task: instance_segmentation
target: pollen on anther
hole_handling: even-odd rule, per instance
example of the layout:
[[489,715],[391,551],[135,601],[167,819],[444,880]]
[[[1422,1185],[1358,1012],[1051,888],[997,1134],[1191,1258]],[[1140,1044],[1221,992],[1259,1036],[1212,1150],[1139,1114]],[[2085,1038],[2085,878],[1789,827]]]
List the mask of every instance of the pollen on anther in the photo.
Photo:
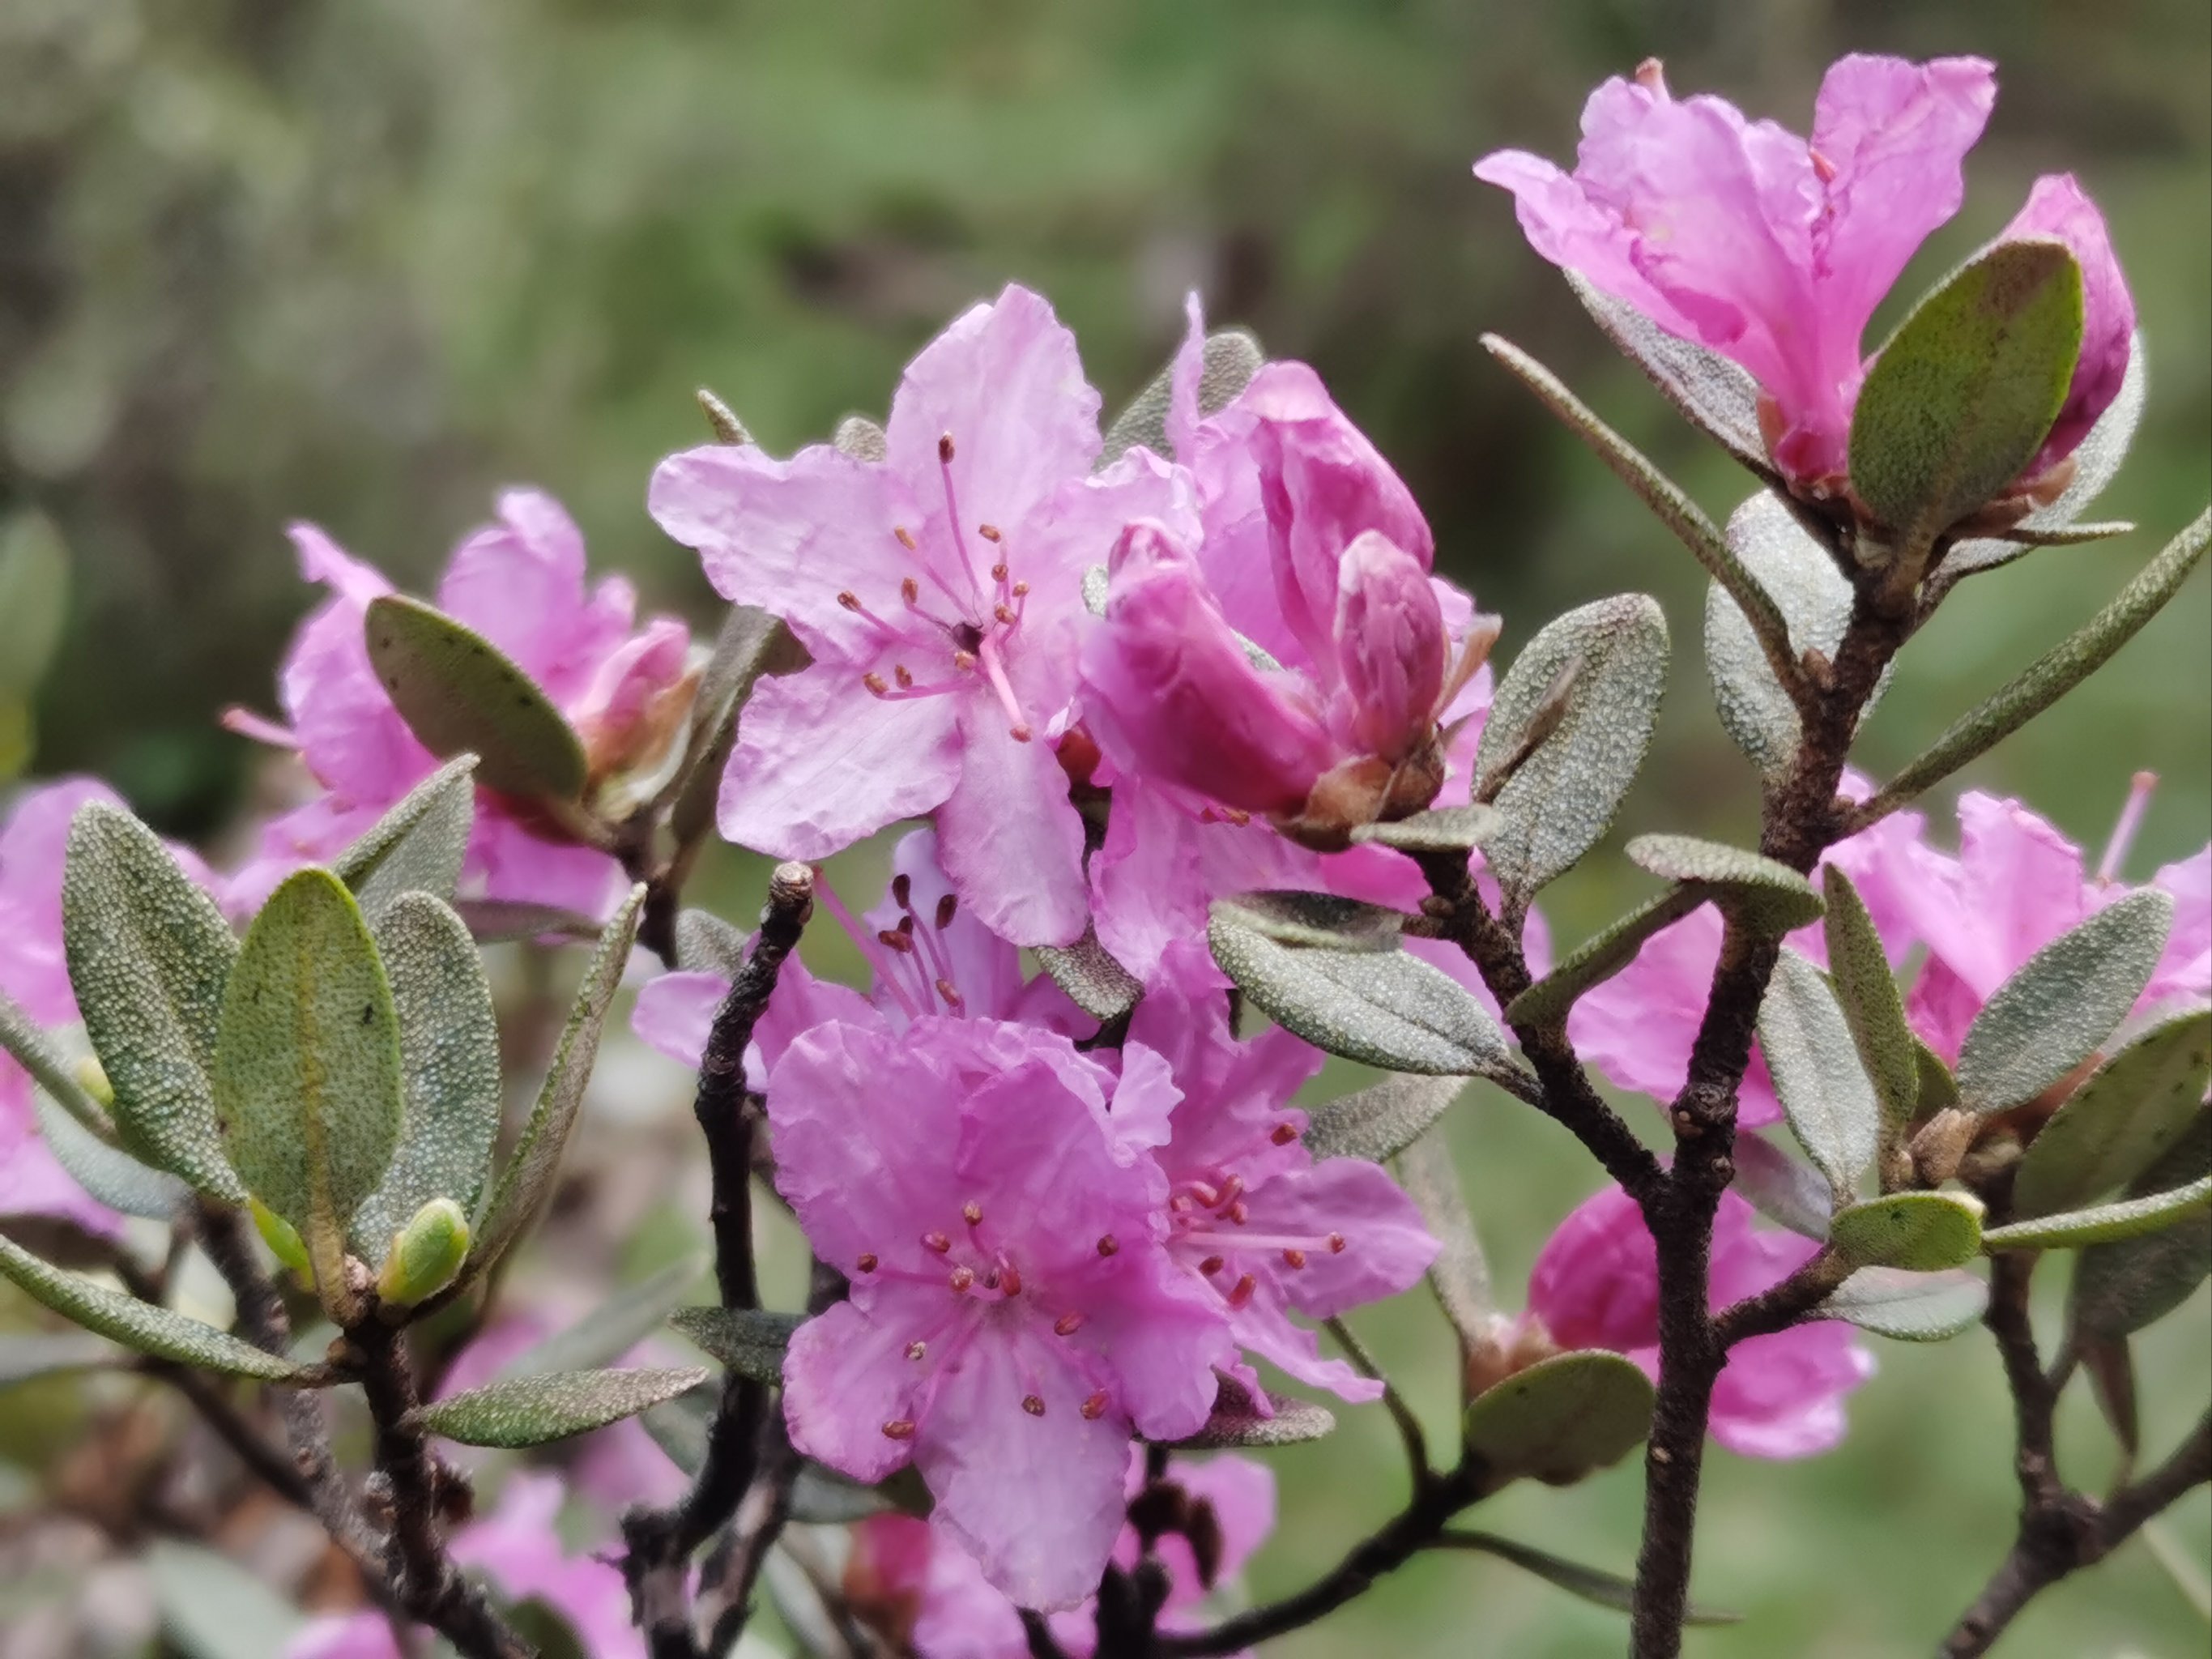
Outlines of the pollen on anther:
[[980,1225],[983,1218],[981,1207],[977,1201],[971,1200],[963,1204],[962,1213],[966,1224],[971,1227]]
[[918,603],[920,592],[918,582],[912,576],[902,579],[901,586],[902,599],[910,606]]
[[1041,1396],[1033,1394],[1024,1396],[1022,1403],[1023,1410],[1032,1417],[1042,1418],[1045,1413],[1046,1409],[1045,1403]]
[[924,1341],[918,1340],[910,1343],[904,1351],[906,1358],[911,1361],[921,1362],[927,1358],[927,1346]]
[[1109,1403],[1107,1395],[1103,1389],[1094,1393],[1086,1398],[1080,1407],[1081,1415],[1087,1420],[1095,1421],[1103,1415]]
[[1116,1254],[1119,1248],[1118,1242],[1115,1236],[1109,1233],[1100,1237],[1097,1243],[1097,1253],[1102,1257],[1111,1257]]
[[1225,1264],[1225,1257],[1217,1255],[1204,1259],[1200,1265],[1200,1270],[1202,1274],[1209,1276],[1220,1271]]
[[975,654],[964,649],[955,650],[952,659],[955,669],[958,672],[972,672],[977,664]]
[[1294,1124],[1285,1122],[1276,1126],[1270,1137],[1273,1144],[1279,1146],[1288,1145],[1297,1139],[1298,1131]]
[[911,532],[902,526],[894,526],[894,533],[896,539],[909,551],[916,550],[918,544]]
[[991,575],[994,581],[1006,581],[1010,574],[1009,568],[1003,561],[994,564],[991,569]]
[[896,1441],[912,1440],[916,1431],[916,1423],[911,1419],[898,1419],[885,1421],[882,1425],[882,1431],[885,1437]]
[[941,463],[949,464],[954,458],[956,451],[952,434],[947,432],[941,434],[938,443],[938,451]]
[[915,678],[910,670],[902,664],[894,665],[894,677],[896,683],[902,690],[911,689],[915,683]]
[[1015,741],[1026,744],[1033,739],[1033,730],[1027,723],[1015,725],[1010,728],[1010,733]]
[[862,1273],[871,1273],[876,1271],[879,1264],[878,1257],[872,1251],[860,1255],[856,1262],[856,1269]]
[[950,1252],[951,1242],[948,1237],[941,1231],[933,1231],[924,1234],[921,1241],[925,1247],[935,1253],[944,1255]]
[[862,678],[864,685],[871,693],[879,697],[887,696],[889,688],[882,676],[873,672],[863,673]]
[[963,1266],[954,1269],[949,1277],[949,1286],[955,1294],[963,1294],[972,1288],[975,1281],[975,1275],[972,1269]]
[[999,528],[993,524],[983,523],[977,526],[978,534],[987,540],[996,544],[1002,540],[1002,533]]
[[1053,1329],[1057,1335],[1066,1337],[1072,1335],[1085,1322],[1085,1316],[1079,1311],[1070,1311],[1060,1316],[1054,1322]]
[[1231,1309],[1242,1309],[1252,1301],[1256,1287],[1256,1281],[1253,1275],[1248,1273],[1240,1277],[1234,1287],[1228,1292],[1226,1301]]
[[996,620],[1002,624],[1011,627],[1016,622],[1016,616],[1012,607],[1001,602],[994,607],[994,615]]
[[1019,599],[1026,596],[1030,590],[1030,584],[1025,580],[1018,580],[1012,585],[1011,591],[1015,598]]
[[1341,1233],[1333,1232],[1328,1236],[1328,1245],[1332,1254],[1341,1254],[1346,1248],[1346,1242]]
[[1306,1267],[1307,1256],[1304,1250],[1293,1247],[1284,1250],[1282,1255],[1285,1264],[1294,1270]]
[[947,979],[940,977],[935,982],[935,988],[947,1006],[957,1010],[964,1006],[964,1000],[956,987]]
[[844,608],[849,611],[857,611],[862,608],[858,595],[849,590],[839,592],[836,601]]

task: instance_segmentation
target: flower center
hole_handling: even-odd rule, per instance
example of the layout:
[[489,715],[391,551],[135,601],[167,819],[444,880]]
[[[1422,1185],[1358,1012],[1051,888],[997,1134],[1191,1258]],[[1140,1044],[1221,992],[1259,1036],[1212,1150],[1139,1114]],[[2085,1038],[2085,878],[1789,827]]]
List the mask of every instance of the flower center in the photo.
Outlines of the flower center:
[[1169,1203],[1170,1249],[1234,1309],[1244,1307],[1257,1291],[1258,1277],[1249,1270],[1254,1255],[1270,1255],[1291,1271],[1304,1269],[1314,1255],[1341,1254],[1348,1246],[1342,1233],[1285,1234],[1250,1231],[1246,1177],[1233,1166],[1264,1148],[1285,1146],[1298,1137],[1294,1125],[1286,1120],[1206,1167],[1187,1172],[1173,1181]]

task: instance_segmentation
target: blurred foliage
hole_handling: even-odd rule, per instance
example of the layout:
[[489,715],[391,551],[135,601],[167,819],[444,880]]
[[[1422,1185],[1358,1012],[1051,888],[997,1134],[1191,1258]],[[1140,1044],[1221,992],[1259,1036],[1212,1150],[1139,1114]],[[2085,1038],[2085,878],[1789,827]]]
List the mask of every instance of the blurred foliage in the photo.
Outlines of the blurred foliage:
[[[772,6],[726,0],[9,0],[0,7],[0,514],[40,513],[70,550],[69,617],[33,720],[0,730],[35,735],[34,771],[101,771],[167,830],[207,838],[239,816],[252,752],[214,724],[226,702],[270,706],[283,640],[307,604],[281,530],[302,517],[419,586],[502,482],[533,480],[565,497],[605,566],[631,570],[652,602],[705,616],[706,588],[641,511],[650,465],[702,435],[690,389],[715,386],[772,448],[795,447],[851,409],[881,410],[900,364],[955,308],[1013,277],[1042,288],[1076,330],[1111,406],[1170,349],[1183,290],[1320,369],[1424,501],[1449,568],[1509,618],[1508,650],[1560,608],[1632,586],[1657,593],[1676,625],[1675,696],[1626,823],[1745,836],[1757,807],[1753,781],[1710,714],[1697,645],[1701,580],[1686,556],[1479,349],[1486,329],[1521,341],[1723,514],[1747,483],[1614,357],[1468,162],[1504,143],[1565,156],[1587,87],[1658,52],[1678,91],[1711,88],[1802,129],[1823,65],[1844,49],[1996,57],[2004,90],[1962,214],[1907,275],[1911,292],[2010,218],[2036,172],[2071,167],[2109,211],[2151,342],[2151,408],[2134,463],[2099,511],[2145,525],[2122,542],[2046,551],[1966,586],[1911,654],[1865,742],[1869,769],[1890,768],[2106,597],[2212,489],[2212,16],[2201,0],[1592,0],[1540,8],[1498,0],[1093,0]],[[1848,1451],[1791,1468],[1717,1461],[1699,1590],[1751,1621],[1692,1639],[1702,1654],[1923,1651],[1998,1551],[2012,1511],[2003,1402],[1985,1346],[1973,1336],[1943,1350],[1884,1352],[1887,1374],[1857,1399]],[[2138,767],[2165,775],[2132,874],[2203,843],[2212,816],[2212,585],[2201,574],[2163,619],[2090,686],[1980,765],[1975,781],[2027,797],[2081,841],[2100,842]],[[1619,1624],[1479,1559],[1425,1562],[1284,1653],[1503,1651],[1535,1656],[1617,1652]],[[1491,1098],[1460,1126],[1472,1197],[1510,1284],[1588,1174],[1549,1127]],[[1395,1499],[1386,1428],[1358,1413],[1346,1434],[1279,1461],[1291,1524],[1261,1563],[1261,1589],[1286,1589]],[[2202,1652],[2202,1627],[2137,1550],[2050,1597],[2014,1640],[2021,1652]],[[1494,1521],[1619,1567],[1633,1553],[1636,1475],[1628,1468],[1569,1492],[1516,1492]],[[2203,1395],[2203,1293],[2155,1342],[2154,1418]],[[1638,890],[1616,860],[1596,860],[1547,901],[1559,936],[1577,939]],[[1412,1298],[1371,1318],[1386,1351],[1437,1365],[1428,1311]],[[755,902],[758,885],[735,860],[717,869],[734,906]],[[2209,1522],[2203,1493],[2178,1523],[2201,1558]],[[1417,1380],[1444,1409],[1443,1370]]]

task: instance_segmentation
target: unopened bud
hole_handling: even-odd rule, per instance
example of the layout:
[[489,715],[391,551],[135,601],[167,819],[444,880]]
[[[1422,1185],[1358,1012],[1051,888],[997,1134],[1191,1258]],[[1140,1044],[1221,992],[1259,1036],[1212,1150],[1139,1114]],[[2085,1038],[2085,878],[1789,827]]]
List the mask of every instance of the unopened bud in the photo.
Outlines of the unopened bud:
[[311,1259],[304,1240],[294,1226],[257,1199],[248,1199],[250,1214],[259,1234],[280,1262],[295,1273],[303,1284],[313,1284],[313,1275]]
[[1934,1115],[1914,1136],[1909,1148],[1920,1185],[1936,1188],[1956,1176],[1961,1161],[1983,1125],[1979,1116],[1949,1107]]
[[79,1060],[74,1069],[76,1080],[88,1094],[104,1107],[112,1109],[114,1103],[113,1089],[102,1066],[97,1057],[88,1055]]
[[437,1198],[424,1204],[393,1239],[376,1281],[377,1297],[386,1306],[405,1308],[416,1305],[444,1289],[459,1273],[465,1259],[470,1242],[470,1225],[459,1204],[448,1198]]

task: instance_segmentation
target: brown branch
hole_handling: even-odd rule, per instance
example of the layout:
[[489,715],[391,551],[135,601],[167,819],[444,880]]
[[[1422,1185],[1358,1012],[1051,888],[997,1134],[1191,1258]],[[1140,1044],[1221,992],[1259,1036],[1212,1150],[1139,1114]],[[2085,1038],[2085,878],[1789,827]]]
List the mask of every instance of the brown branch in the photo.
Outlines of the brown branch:
[[1813,1312],[1852,1272],[1851,1263],[1831,1253],[1825,1246],[1789,1276],[1767,1290],[1735,1303],[1714,1317],[1717,1338],[1724,1352],[1740,1342],[1794,1328]]
[[285,1450],[271,1444],[238,1408],[222,1386],[197,1370],[173,1362],[148,1359],[138,1369],[174,1389],[216,1436],[252,1474],[287,1502],[312,1514],[315,1510],[315,1497],[303,1474]]
[[[762,1110],[747,1091],[744,1057],[756,1024],[768,1005],[784,961],[795,947],[811,912],[814,872],[804,864],[785,863],[773,872],[760,927],[747,957],[715,1016],[699,1069],[694,1113],[708,1143],[711,1179],[710,1220],[715,1244],[716,1279],[723,1307],[757,1309],[760,1300],[752,1244],[751,1174]],[[633,1619],[644,1632],[652,1659],[694,1659],[702,1650],[693,1624],[688,1563],[695,1550],[735,1516],[760,1474],[762,1431],[769,1401],[769,1387],[732,1371],[726,1373],[709,1431],[706,1458],[690,1492],[672,1509],[633,1510],[622,1522],[627,1551],[622,1565],[631,1595]]]

